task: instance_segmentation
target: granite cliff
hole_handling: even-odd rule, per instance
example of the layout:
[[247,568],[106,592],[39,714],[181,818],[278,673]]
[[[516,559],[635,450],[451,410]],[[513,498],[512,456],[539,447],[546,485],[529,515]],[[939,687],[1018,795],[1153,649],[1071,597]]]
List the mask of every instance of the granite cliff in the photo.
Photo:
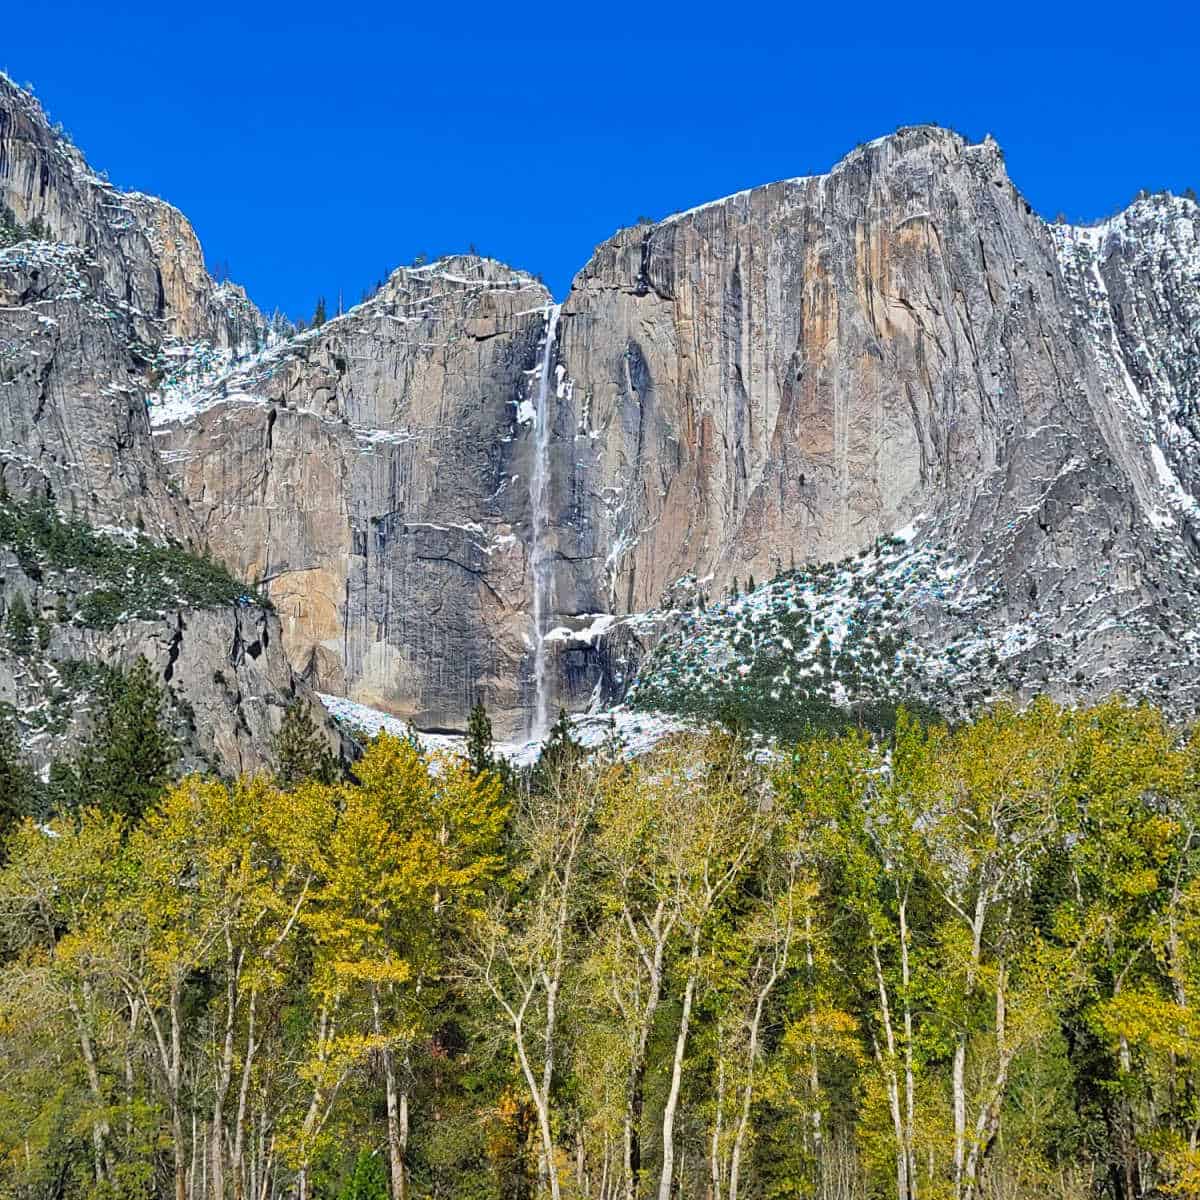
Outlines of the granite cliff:
[[[921,125],[858,147],[825,175],[777,182],[619,233],[596,249],[560,306],[531,275],[470,255],[397,270],[371,299],[312,330],[277,338],[237,288],[212,282],[187,221],[161,202],[114,192],[51,130],[30,98],[6,85],[0,92],[0,189],[17,223],[45,222],[52,239],[22,240],[1,258],[0,364],[11,403],[0,419],[6,479],[22,492],[38,479],[64,509],[203,548],[270,596],[280,624],[271,645],[306,682],[441,731],[459,729],[477,698],[509,737],[538,724],[538,706],[604,704],[632,695],[659,704],[682,686],[737,688],[769,658],[771,687],[838,700],[917,694],[949,709],[1044,690],[1069,698],[1121,689],[1191,706],[1199,651],[1191,622],[1200,581],[1200,212],[1190,199],[1146,196],[1098,227],[1048,226],[1010,182],[999,146]],[[806,613],[802,640],[754,624],[775,602]],[[770,605],[724,599],[753,579],[773,581]]]
[[0,654],[0,701],[15,713],[24,734],[45,761],[87,724],[89,669],[128,665],[141,654],[156,668],[185,726],[187,762],[214,761],[239,770],[262,767],[286,705],[299,697],[323,717],[319,704],[289,667],[275,615],[244,587],[212,588],[201,529],[154,445],[147,404],[171,366],[198,337],[232,360],[266,344],[266,325],[240,289],[209,278],[195,233],[182,215],[159,199],[118,191],[93,172],[30,95],[0,76],[0,476],[6,538],[1,566],[5,615],[19,597],[43,625],[36,655]]

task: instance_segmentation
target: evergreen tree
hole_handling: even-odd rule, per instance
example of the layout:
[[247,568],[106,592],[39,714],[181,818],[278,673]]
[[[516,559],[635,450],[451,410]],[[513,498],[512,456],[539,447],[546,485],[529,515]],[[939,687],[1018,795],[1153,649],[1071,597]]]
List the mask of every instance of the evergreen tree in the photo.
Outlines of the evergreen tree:
[[307,781],[314,781],[326,784],[333,783],[339,777],[338,758],[331,751],[312,717],[311,709],[302,700],[295,700],[285,711],[280,728],[273,741],[272,747],[276,778],[279,784],[286,789]]
[[361,1151],[357,1158],[353,1172],[341,1192],[338,1200],[389,1200],[389,1189],[387,1175],[381,1157],[376,1153]]
[[58,814],[70,811],[77,805],[79,790],[79,775],[72,763],[60,759],[50,763],[49,776],[45,786],[43,804],[48,814]]
[[311,324],[314,329],[324,324],[326,320],[326,305],[325,298],[322,296],[318,298]]
[[535,790],[545,790],[563,778],[582,763],[585,751],[574,738],[570,720],[564,709],[560,708],[559,714],[544,744],[533,773],[531,783]]
[[33,619],[23,593],[17,592],[9,606],[7,617],[7,631],[11,646],[18,655],[27,655],[33,648],[34,624]]
[[[145,658],[141,658],[129,672],[115,672],[102,688],[97,721],[75,765],[75,809],[94,808],[121,815],[133,824],[154,804],[168,783],[179,756],[177,741],[164,721],[164,693]],[[69,780],[61,776],[60,783],[69,784]]]
[[0,865],[6,860],[5,846],[12,830],[24,817],[38,814],[41,809],[41,790],[35,773],[22,756],[15,730],[8,720],[0,720]]
[[492,726],[482,701],[477,700],[470,712],[467,737],[467,756],[472,774],[479,775],[495,769],[495,758],[493,750],[493,735]]
[[750,574],[748,578],[747,589],[748,593],[752,592],[757,589],[753,574]]
[[833,667],[831,642],[827,632],[822,632],[818,644],[818,659],[823,673],[827,680],[831,677]]

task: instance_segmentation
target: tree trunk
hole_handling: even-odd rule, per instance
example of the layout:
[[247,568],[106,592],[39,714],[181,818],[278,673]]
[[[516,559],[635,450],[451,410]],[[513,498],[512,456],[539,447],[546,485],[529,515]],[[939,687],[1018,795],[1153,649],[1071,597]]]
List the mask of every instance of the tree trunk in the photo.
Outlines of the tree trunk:
[[740,1164],[750,1119],[754,1081],[754,1070],[758,1052],[758,1039],[765,1002],[779,977],[780,971],[776,968],[758,995],[750,1028],[750,1036],[747,1060],[747,1076],[743,1091],[741,1110],[731,1156],[728,1191],[728,1200],[738,1200]]
[[[954,1117],[954,1194],[961,1199],[963,1193],[966,1156],[966,1096],[965,1071],[968,1031],[964,1026],[956,1035],[952,1072],[952,1082]],[[990,896],[987,884],[980,884],[971,924],[972,952],[964,987],[964,1000],[968,1000],[974,991],[982,956],[983,931]]]
[[875,1046],[877,1059],[883,1071],[896,1144],[897,1190],[898,1200],[910,1200],[909,1159],[906,1147],[904,1123],[901,1112],[899,1085],[895,1067],[896,1061],[896,1045],[889,998],[877,944],[872,936],[871,945],[872,955],[880,1006],[881,1021],[886,1043],[886,1054],[878,1045],[877,1039]]
[[917,1168],[915,1154],[915,1109],[914,1105],[915,1079],[913,1056],[913,1026],[910,991],[909,938],[905,898],[898,906],[903,994],[902,998],[904,1030],[905,1112],[905,1147],[909,1193],[915,1199],[917,1195]]
[[[640,1016],[636,1045],[628,1077],[625,1123],[625,1164],[627,1200],[636,1200],[639,1190],[639,1179],[641,1172],[641,1125],[643,1117],[647,1046],[662,991],[662,961],[665,950],[665,934],[656,927],[654,952],[649,962],[646,1004]],[[627,919],[632,922],[627,912]]]
[[173,1142],[175,1194],[176,1200],[186,1200],[186,1165],[183,1148],[185,1139],[183,1117],[178,1103],[172,1105],[172,1132]]
[[711,1139],[710,1157],[711,1193],[711,1200],[720,1200],[722,1190],[721,1181],[722,1177],[721,1162],[721,1139],[723,1131],[724,1091],[724,1057],[720,1049],[721,1035],[718,1031],[718,1071],[715,1116]]
[[168,1079],[172,1120],[175,1196],[176,1200],[186,1200],[186,1179],[185,1138],[181,1105],[182,1063],[182,1034],[181,985],[177,972],[171,976],[169,999],[171,1030],[170,1066]]
[[663,1116],[663,1162],[658,1193],[659,1200],[669,1200],[674,1169],[674,1125],[681,1086],[682,1068],[688,1036],[691,1012],[697,981],[700,931],[698,926],[693,932],[687,980],[685,987],[682,1011],[672,1067],[671,1081]]
[[515,1026],[515,1038],[519,1061],[534,1102],[542,1145],[545,1172],[550,1188],[552,1200],[560,1200],[561,1193],[548,1106],[548,1094],[544,1095],[539,1087],[525,1048],[523,1027]]
[[257,991],[252,988],[248,1006],[246,1051],[239,1090],[237,1112],[235,1120],[234,1143],[231,1158],[231,1167],[235,1200],[244,1200],[244,1171],[243,1167],[248,1098],[253,1063],[257,1049],[255,1038],[256,1022]]
[[[381,1055],[385,1081],[385,1092],[388,1154],[392,1200],[404,1200],[405,1188],[403,1155],[401,1145],[397,1083],[392,1049],[388,1046],[383,1049]],[[377,985],[373,985],[371,991],[374,1034],[378,1038],[383,1038],[380,999]]]
[[809,1081],[812,1108],[811,1123],[813,1143],[812,1147],[814,1162],[820,1165],[823,1135],[820,1106],[820,1085],[817,1043],[816,989],[812,921],[811,912],[805,911],[805,947],[806,965],[809,984],[809,1020],[810,1030]]
[[1014,1052],[1007,1044],[1006,1027],[1006,989],[1007,975],[1002,964],[997,974],[996,1002],[996,1018],[998,1061],[997,1071],[986,1100],[979,1112],[972,1145],[966,1159],[963,1190],[964,1200],[973,1200],[978,1191],[980,1167],[990,1145],[999,1130],[1003,1100],[1006,1088],[1008,1071]]
[[[399,1129],[398,1146],[399,1156],[402,1168],[401,1181],[407,1194],[407,1181],[405,1164],[407,1157],[407,1150],[409,1135],[409,1092],[406,1085],[400,1092],[399,1101]],[[406,1059],[406,1077],[408,1063]]]
[[[76,1024],[77,1034],[88,1080],[88,1085],[95,1104],[102,1109],[105,1103],[97,1060],[91,1036],[81,1010],[74,997],[69,995],[68,1003]],[[106,1119],[99,1117],[92,1123],[92,1135],[95,1179],[98,1185],[110,1179],[111,1172],[107,1156],[106,1142],[111,1130]],[[85,985],[84,994],[86,1000],[88,993]]]

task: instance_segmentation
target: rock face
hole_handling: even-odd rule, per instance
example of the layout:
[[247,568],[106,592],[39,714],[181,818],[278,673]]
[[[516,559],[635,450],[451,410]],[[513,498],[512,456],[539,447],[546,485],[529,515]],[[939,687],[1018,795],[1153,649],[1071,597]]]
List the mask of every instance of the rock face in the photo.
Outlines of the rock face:
[[[567,373],[571,423],[591,436],[586,476],[612,489],[612,502],[600,508],[600,540],[614,548],[607,580],[609,605],[624,612],[650,607],[672,580],[686,573],[768,577],[789,559],[839,559],[924,512],[974,508],[1001,465],[1014,511],[1039,495],[1033,473],[1011,469],[1014,456],[1067,459],[1048,448],[1056,431],[1085,439],[1095,432],[1106,395],[1090,345],[1084,343],[1044,223],[1029,210],[1006,177],[999,148],[989,141],[973,146],[947,131],[922,126],[859,148],[827,175],[761,187],[650,226],[626,230],[600,248],[576,280],[563,311],[560,360]],[[1147,505],[1157,495],[1145,461],[1122,452],[1124,479]],[[978,517],[966,534],[987,533]]]
[[1170,524],[1171,516],[1181,519],[1189,536],[1195,535],[1198,514],[1194,499],[1200,492],[1200,211],[1193,200],[1163,194],[1140,198],[1120,215],[1092,227],[1051,226],[1051,230],[1079,325],[1086,331],[1117,419],[1150,454],[1168,512],[1158,523]]
[[[922,644],[913,661],[968,661],[976,684],[942,671],[940,686],[977,697],[1047,689],[1069,697],[1125,688],[1190,703],[1198,652],[1192,634],[1200,524],[1200,215],[1191,200],[1153,196],[1096,228],[1047,227],[1009,181],[998,146],[916,126],[857,148],[826,175],[778,182],[614,235],[579,273],[559,312],[534,278],[491,261],[463,255],[396,272],[377,296],[317,328],[273,343],[240,292],[212,284],[186,221],[160,201],[116,195],[50,132],[27,96],[0,92],[0,178],[17,219],[45,221],[66,242],[54,264],[7,264],[7,295],[41,296],[53,279],[85,277],[87,299],[44,313],[22,300],[9,328],[9,387],[16,387],[7,473],[36,470],[79,512],[113,511],[205,546],[274,599],[290,664],[315,685],[439,730],[462,729],[470,704],[482,698],[505,737],[528,729],[535,710],[535,661],[542,642],[552,700],[573,707],[620,698],[643,657],[672,626],[683,577],[690,604],[794,566],[844,560],[902,528],[931,586],[908,584],[889,618]],[[68,398],[52,437],[41,414],[57,393]],[[899,550],[888,561],[889,579],[907,570]],[[980,684],[984,662],[1003,665]]]
[[550,297],[534,279],[483,259],[447,259],[431,267],[397,271],[373,300],[222,377],[191,406],[173,395],[155,412],[157,440],[214,551],[246,578],[262,582],[275,602],[291,659],[321,691],[341,693],[400,714],[427,729],[457,728],[477,697],[500,713],[519,713],[528,702],[529,646],[526,539],[532,466],[529,411],[530,364],[538,361]]
[[[196,339],[226,362],[265,344],[267,326],[239,288],[217,285],[205,271],[199,244],[182,214],[154,198],[120,193],[91,172],[78,152],[50,128],[37,102],[0,75],[0,222],[8,236],[0,242],[0,476],[6,497],[47,499],[58,511],[94,526],[138,531],[158,542],[203,548],[201,530],[155,448],[146,401],[175,360],[193,356]],[[74,614],[96,581],[80,571],[31,578],[13,559],[4,570],[3,611],[19,593],[45,621],[44,645],[33,663],[0,649],[0,696],[13,705],[43,760],[79,732],[79,713],[46,721],[46,707],[71,696],[63,680],[80,676],[79,664],[127,665],[142,654],[152,661],[189,723],[189,752],[233,770],[265,767],[286,704],[296,698],[321,708],[290,668],[275,614],[251,602],[219,608],[165,608],[152,619],[122,620],[110,633],[90,628]]]
[[[1100,234],[1051,233],[1010,184],[996,143],[969,144],[946,130],[919,126],[858,148],[826,176],[773,183],[651,225],[626,230],[598,249],[571,289],[561,320],[558,430],[576,440],[575,470],[558,473],[561,512],[568,494],[601,496],[589,515],[590,544],[606,548],[603,597],[613,613],[650,608],[670,581],[688,573],[710,578],[714,593],[734,578],[769,578],[788,564],[842,559],[923,514],[922,536],[951,548],[960,596],[975,595],[969,619],[934,602],[904,616],[935,647],[966,635],[1004,645],[1022,661],[1022,688],[1066,694],[1171,683],[1176,696],[1192,688],[1194,653],[1180,640],[1196,590],[1190,536],[1197,323],[1196,206],[1175,199],[1135,207]],[[1055,250],[1100,237],[1107,289],[1085,292],[1076,260]]]
[[[37,766],[45,766],[76,743],[87,730],[96,665],[128,669],[143,656],[158,676],[169,699],[167,718],[180,739],[183,769],[220,769],[230,772],[252,772],[270,767],[270,748],[287,705],[295,701],[308,705],[317,726],[328,721],[318,700],[296,679],[280,644],[278,624],[274,614],[252,605],[214,608],[180,607],[166,610],[155,619],[134,618],[106,631],[55,619],[60,606],[77,598],[77,589],[64,579],[31,578],[10,553],[0,558],[0,580],[5,609],[19,594],[43,623],[47,643],[33,654],[0,654],[0,701],[18,713],[26,749]],[[341,747],[341,735],[329,728],[330,746]]]
[[147,414],[147,367],[155,349],[137,333],[138,320],[107,287],[101,264],[84,250],[64,244],[26,241],[0,252],[0,470],[10,490],[16,493],[50,492],[64,510],[95,522],[142,527],[195,544],[198,535],[184,503],[176,495],[154,449]]
[[124,303],[143,336],[152,335],[149,322],[162,323],[152,334],[190,341],[202,339],[225,348],[248,348],[260,340],[266,324],[240,288],[215,283],[206,270],[199,241],[184,215],[159,198],[120,191],[91,170],[78,149],[58,130],[52,129],[38,101],[0,74],[0,199],[23,226],[39,220],[55,241],[81,248],[99,268],[105,288]]

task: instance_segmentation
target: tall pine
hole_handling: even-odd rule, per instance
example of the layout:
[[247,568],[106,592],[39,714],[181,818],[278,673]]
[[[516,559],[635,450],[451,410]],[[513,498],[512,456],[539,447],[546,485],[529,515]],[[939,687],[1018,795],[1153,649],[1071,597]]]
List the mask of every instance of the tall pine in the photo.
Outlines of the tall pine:
[[13,650],[19,655],[28,655],[33,648],[34,623],[30,610],[23,593],[17,592],[8,607],[6,622],[8,637]]
[[128,672],[115,672],[102,688],[95,725],[76,762],[73,781],[74,806],[80,809],[93,807],[122,816],[134,823],[156,802],[170,779],[179,757],[179,747],[165,720],[165,696],[148,662],[142,657]]
[[571,723],[565,709],[560,708],[559,714],[547,737],[533,772],[531,783],[535,789],[546,790],[560,783],[576,768],[581,764],[585,754],[584,748],[574,739]]
[[272,747],[276,780],[282,788],[289,789],[309,780],[327,784],[335,782],[340,774],[337,756],[330,751],[326,740],[314,721],[309,706],[300,700],[295,700],[287,708]]
[[36,774],[21,754],[15,730],[10,722],[0,719],[0,865],[6,860],[5,847],[9,836],[15,826],[27,816],[41,814],[41,791]]
[[485,707],[482,702],[477,700],[469,715],[467,738],[467,756],[472,774],[479,775],[494,769],[495,763],[492,726]]

